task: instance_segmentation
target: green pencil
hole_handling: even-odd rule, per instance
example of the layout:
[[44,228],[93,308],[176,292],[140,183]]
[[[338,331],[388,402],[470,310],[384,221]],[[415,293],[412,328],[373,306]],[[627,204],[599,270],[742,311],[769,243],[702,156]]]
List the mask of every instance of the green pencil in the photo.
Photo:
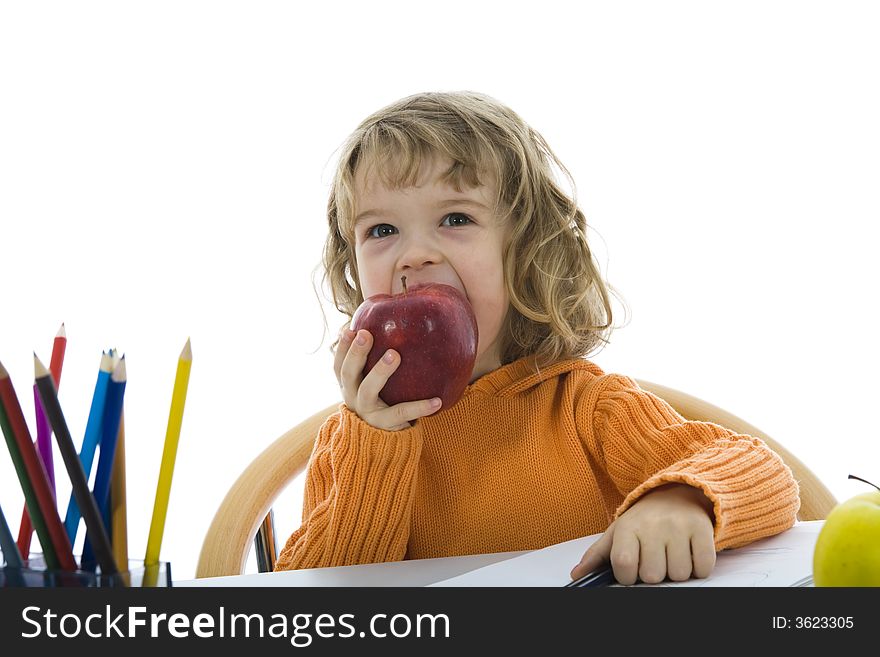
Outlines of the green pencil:
[[[60,569],[60,564],[54,550],[53,545],[34,490],[32,486],[24,463],[13,433],[12,427],[6,412],[4,404],[0,400],[0,426],[4,435],[10,455],[20,483],[31,520],[40,542],[47,568],[54,570]],[[29,555],[21,555],[26,560]]]

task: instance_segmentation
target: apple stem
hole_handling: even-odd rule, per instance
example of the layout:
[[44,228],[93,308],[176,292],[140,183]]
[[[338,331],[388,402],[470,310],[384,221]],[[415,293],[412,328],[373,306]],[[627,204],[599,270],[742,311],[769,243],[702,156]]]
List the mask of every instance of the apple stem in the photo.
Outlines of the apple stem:
[[405,294],[407,293],[406,276],[402,276],[401,278],[403,290],[404,295]]
[[873,486],[879,490],[880,490],[880,487],[873,483],[856,476],[850,474],[849,476],[848,474],[848,479],[855,479],[861,481],[870,485]]

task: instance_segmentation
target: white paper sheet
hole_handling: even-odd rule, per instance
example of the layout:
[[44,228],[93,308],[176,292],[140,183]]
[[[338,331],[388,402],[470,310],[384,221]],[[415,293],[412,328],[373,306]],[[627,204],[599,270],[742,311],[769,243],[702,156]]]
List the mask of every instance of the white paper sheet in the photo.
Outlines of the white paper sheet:
[[[752,543],[745,547],[719,552],[713,573],[706,579],[693,579],[683,582],[663,582],[658,586],[716,586],[765,587],[797,585],[812,574],[812,559],[815,543],[823,521],[797,522],[793,528],[778,535]],[[570,581],[569,573],[587,549],[601,535],[593,535],[554,545],[434,583],[429,586],[484,586],[488,587],[519,586],[562,587]]]

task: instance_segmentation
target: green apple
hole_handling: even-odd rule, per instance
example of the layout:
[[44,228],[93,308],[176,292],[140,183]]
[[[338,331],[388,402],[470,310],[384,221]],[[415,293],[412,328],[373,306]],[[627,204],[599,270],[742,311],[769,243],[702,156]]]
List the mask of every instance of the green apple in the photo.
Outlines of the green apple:
[[813,575],[815,587],[880,586],[880,488],[878,490],[857,495],[833,508],[824,523],[816,542],[813,559]]

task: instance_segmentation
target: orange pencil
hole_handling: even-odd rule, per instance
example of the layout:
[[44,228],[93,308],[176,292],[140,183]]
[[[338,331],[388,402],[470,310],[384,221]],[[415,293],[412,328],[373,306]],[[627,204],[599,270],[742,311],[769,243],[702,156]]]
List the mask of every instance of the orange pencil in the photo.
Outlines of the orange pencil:
[[128,562],[126,491],[125,438],[124,419],[124,410],[120,422],[111,478],[110,502],[112,549],[114,558],[120,570],[126,571]]

